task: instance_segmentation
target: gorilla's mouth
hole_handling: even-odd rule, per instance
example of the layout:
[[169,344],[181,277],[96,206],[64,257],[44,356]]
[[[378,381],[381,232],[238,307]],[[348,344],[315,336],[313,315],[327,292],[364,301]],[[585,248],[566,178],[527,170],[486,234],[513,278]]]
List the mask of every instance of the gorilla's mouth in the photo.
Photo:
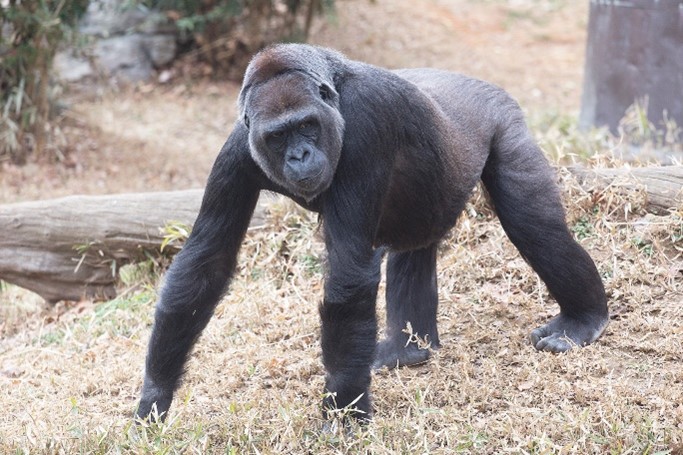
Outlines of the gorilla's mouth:
[[316,174],[309,176],[303,177],[297,180],[296,183],[298,186],[305,187],[310,187],[314,185],[320,178],[323,173],[323,169],[320,169]]
[[325,171],[324,167],[319,169],[317,173],[298,178],[293,183],[298,193],[305,198],[309,200],[317,196],[322,191],[327,188],[326,181],[324,177]]

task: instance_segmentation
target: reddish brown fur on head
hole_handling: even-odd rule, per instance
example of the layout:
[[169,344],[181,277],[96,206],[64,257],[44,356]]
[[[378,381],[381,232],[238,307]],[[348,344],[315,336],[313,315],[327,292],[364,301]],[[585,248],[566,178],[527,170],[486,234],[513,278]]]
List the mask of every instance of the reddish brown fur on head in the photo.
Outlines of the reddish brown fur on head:
[[319,84],[325,84],[334,88],[336,77],[344,57],[338,53],[330,50],[307,45],[295,44],[279,44],[265,48],[254,56],[245,73],[243,84],[239,99],[240,110],[244,110],[244,102],[248,91],[252,88],[287,72],[299,72],[305,74]]
[[245,73],[245,84],[248,80],[250,85],[254,85],[259,84],[280,74],[292,68],[292,60],[287,58],[287,54],[279,51],[279,47],[269,47],[258,53],[251,61]]
[[263,84],[253,88],[253,94],[247,98],[249,102],[250,115],[257,115],[258,113],[267,112],[269,117],[274,118],[284,115],[288,112],[292,112],[301,109],[310,103],[311,90],[304,76],[297,73],[288,73],[270,78]]

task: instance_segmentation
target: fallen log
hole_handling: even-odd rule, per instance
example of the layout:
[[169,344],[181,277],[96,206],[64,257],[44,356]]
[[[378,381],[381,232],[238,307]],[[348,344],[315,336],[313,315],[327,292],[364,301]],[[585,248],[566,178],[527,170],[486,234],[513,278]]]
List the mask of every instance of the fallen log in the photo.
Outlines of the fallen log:
[[601,168],[593,169],[580,166],[574,166],[567,168],[582,186],[602,190],[610,186],[618,186],[620,193],[627,194],[640,189],[644,190],[647,196],[645,210],[654,214],[663,215],[670,213],[671,209],[683,210],[683,166],[673,166],[630,168]]
[[[64,300],[78,300],[84,297],[96,299],[110,299],[115,297],[118,271],[121,266],[161,255],[160,247],[164,239],[162,228],[169,223],[191,226],[195,220],[204,190],[181,191],[93,196],[73,196],[57,199],[0,205],[0,279],[35,292],[49,302]],[[264,210],[261,203],[252,220],[252,225],[264,223]],[[178,249],[171,245],[164,253],[171,255]]]
[[[118,270],[123,265],[144,260],[149,257],[159,257],[163,239],[162,228],[171,221],[191,226],[199,209],[203,192],[198,190],[167,192],[109,195],[103,196],[73,196],[59,199],[3,205],[0,210],[0,279],[35,292],[50,302],[62,300],[76,300],[86,297],[96,299],[112,299],[115,295]],[[599,191],[610,185],[618,184],[620,190],[626,192],[645,187],[648,197],[645,209],[657,214],[668,213],[671,208],[683,209],[683,166],[668,166],[627,169],[591,169],[575,167],[568,168],[582,186]],[[265,225],[265,202],[260,201],[250,226]],[[166,253],[172,255],[178,248],[171,247]]]

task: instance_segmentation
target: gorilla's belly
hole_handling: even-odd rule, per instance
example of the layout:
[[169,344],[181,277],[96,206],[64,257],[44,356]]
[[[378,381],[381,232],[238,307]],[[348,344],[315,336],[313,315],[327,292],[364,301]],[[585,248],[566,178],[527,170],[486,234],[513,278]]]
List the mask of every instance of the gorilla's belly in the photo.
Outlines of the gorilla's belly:
[[454,226],[458,216],[467,200],[445,200],[436,191],[414,192],[405,192],[397,191],[390,196],[385,205],[374,242],[375,246],[386,246],[395,251],[406,251],[425,247],[439,240]]

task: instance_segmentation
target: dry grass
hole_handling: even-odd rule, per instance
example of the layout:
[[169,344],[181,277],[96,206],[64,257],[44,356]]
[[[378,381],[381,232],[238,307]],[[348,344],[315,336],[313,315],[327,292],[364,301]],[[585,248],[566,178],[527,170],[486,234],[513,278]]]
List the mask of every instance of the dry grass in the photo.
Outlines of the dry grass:
[[[138,396],[155,295],[155,280],[136,269],[126,275],[121,298],[100,304],[81,302],[46,308],[34,296],[7,285],[0,292],[0,453],[468,453],[683,454],[683,211],[660,217],[644,214],[642,193],[624,196],[617,186],[602,192],[582,190],[568,173],[561,172],[571,229],[596,260],[609,293],[612,321],[604,336],[592,346],[561,355],[536,352],[527,341],[528,332],[557,312],[557,306],[505,237],[497,221],[478,194],[440,251],[439,280],[441,303],[439,318],[443,347],[425,366],[376,373],[372,388],[376,412],[374,422],[351,437],[321,432],[320,407],[323,373],[319,353],[317,305],[322,295],[322,248],[314,217],[290,205],[273,206],[272,228],[251,230],[243,247],[238,275],[197,347],[167,424],[149,429],[130,425]],[[607,156],[617,146],[601,132],[588,137],[575,132],[575,121],[546,112],[570,112],[578,107],[587,3],[568,0],[433,0],[418,7],[408,0],[348,1],[334,23],[317,26],[314,42],[340,48],[352,57],[390,66],[440,66],[494,81],[511,90],[529,112],[549,155],[558,160],[588,159],[594,165],[618,165]],[[196,84],[189,82],[171,87],[141,87],[78,103],[76,128],[66,132],[79,143],[67,167],[34,165],[0,170],[0,201],[10,201],[67,194],[181,188],[202,185],[212,160],[229,130],[237,87],[227,84]]]
[[[440,325],[444,347],[422,367],[378,372],[374,378],[375,421],[352,437],[321,432],[319,403],[324,379],[319,354],[317,304],[321,297],[323,248],[314,217],[289,204],[272,207],[273,228],[251,230],[243,248],[238,276],[198,345],[185,382],[174,403],[170,423],[152,429],[129,425],[140,385],[145,345],[150,327],[154,292],[144,287],[92,309],[87,305],[45,311],[41,318],[31,317],[20,332],[14,331],[1,342],[0,395],[4,411],[0,421],[0,453],[144,453],[225,453],[675,453],[683,442],[683,286],[683,213],[660,217],[643,214],[638,194],[626,200],[614,188],[602,193],[585,191],[563,172],[562,180],[570,206],[569,221],[578,239],[595,257],[608,289],[613,320],[604,336],[594,345],[562,355],[535,352],[526,339],[529,331],[558,311],[544,287],[518,255],[478,194],[450,237],[441,246],[439,280],[441,296]],[[8,303],[4,298],[1,309],[6,317]]]

